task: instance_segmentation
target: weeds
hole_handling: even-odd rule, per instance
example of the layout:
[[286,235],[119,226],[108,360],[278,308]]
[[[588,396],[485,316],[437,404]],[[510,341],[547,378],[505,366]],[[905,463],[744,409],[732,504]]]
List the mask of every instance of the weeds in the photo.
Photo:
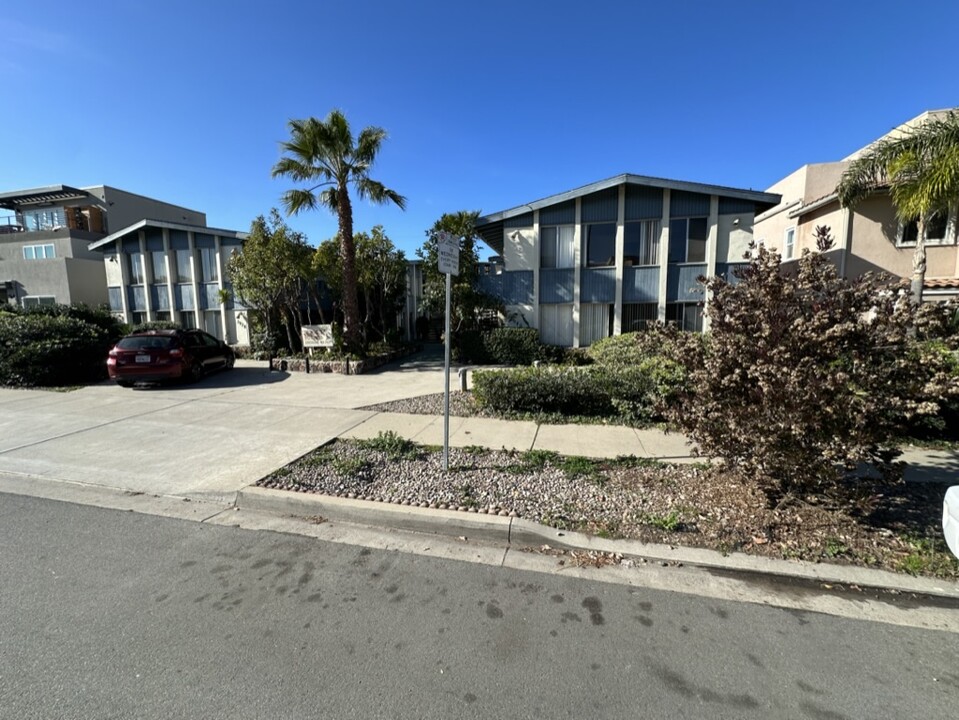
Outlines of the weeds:
[[333,458],[330,464],[335,473],[341,477],[350,478],[356,477],[369,468],[370,464],[368,459],[360,457],[352,458]]
[[414,442],[399,435],[393,431],[382,431],[374,438],[356,441],[361,448],[385,453],[390,459],[416,458],[418,446]]
[[913,575],[932,575],[936,577],[954,577],[959,575],[959,563],[945,547],[944,542],[939,538],[922,537],[903,538],[911,551],[898,561],[899,569]]

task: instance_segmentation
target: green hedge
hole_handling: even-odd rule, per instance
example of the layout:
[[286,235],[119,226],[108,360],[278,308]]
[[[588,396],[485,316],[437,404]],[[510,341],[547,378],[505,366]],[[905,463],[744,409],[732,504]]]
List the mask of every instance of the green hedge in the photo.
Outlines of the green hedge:
[[481,331],[467,331],[458,333],[453,336],[453,352],[455,361],[463,363],[515,365],[532,365],[535,361],[546,362],[556,362],[562,360],[565,355],[565,349],[542,344],[539,340],[539,331],[534,328],[522,328],[507,327]]
[[637,365],[646,360],[659,354],[662,348],[657,345],[657,341],[652,334],[644,332],[631,332],[604,338],[590,345],[586,351],[588,356],[597,364],[621,366],[628,365]]
[[60,305],[19,310],[5,307],[0,314],[0,384],[12,386],[67,386],[97,381],[106,378],[106,355],[110,348],[124,333],[124,326],[108,311],[79,305],[73,306]]
[[474,376],[474,396],[481,405],[497,413],[508,416],[527,414],[557,414],[571,416],[605,417],[632,423],[645,422],[659,418],[660,407],[681,384],[684,375],[680,367],[662,358],[651,358],[634,366],[609,366],[517,368],[499,371],[477,371]]

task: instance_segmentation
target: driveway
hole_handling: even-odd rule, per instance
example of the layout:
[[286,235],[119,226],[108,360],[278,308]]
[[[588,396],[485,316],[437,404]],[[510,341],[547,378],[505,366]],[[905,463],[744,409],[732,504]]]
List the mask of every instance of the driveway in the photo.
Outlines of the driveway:
[[236,491],[368,419],[373,413],[357,409],[370,404],[443,391],[442,364],[420,360],[359,376],[268,372],[263,362],[241,361],[233,371],[207,377],[197,384],[132,390],[105,383],[70,392],[0,389],[0,473],[124,489],[129,491],[231,502]]

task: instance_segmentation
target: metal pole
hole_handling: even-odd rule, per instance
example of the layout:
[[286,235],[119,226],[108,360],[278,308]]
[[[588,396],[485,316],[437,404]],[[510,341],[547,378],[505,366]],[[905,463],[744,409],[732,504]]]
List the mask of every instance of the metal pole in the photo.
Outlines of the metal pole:
[[451,274],[446,272],[446,298],[445,331],[445,382],[444,405],[444,439],[442,468],[445,473],[449,468],[449,416],[450,394],[450,384],[451,324],[450,320],[451,310]]

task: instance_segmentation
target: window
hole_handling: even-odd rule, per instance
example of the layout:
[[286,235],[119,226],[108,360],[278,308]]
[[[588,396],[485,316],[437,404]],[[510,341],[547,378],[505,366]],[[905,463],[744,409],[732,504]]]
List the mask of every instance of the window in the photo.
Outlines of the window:
[[179,325],[185,329],[196,329],[196,321],[194,311],[184,311],[179,313]]
[[156,283],[167,283],[169,275],[167,271],[166,258],[166,253],[163,251],[151,251],[151,258],[153,273],[153,281]]
[[132,312],[132,325],[136,326],[144,324],[148,322],[147,315],[145,312]]
[[212,311],[206,311],[204,314],[204,330],[211,335],[217,338],[223,338],[220,313],[217,309]]
[[602,223],[600,224],[591,224],[586,226],[586,267],[604,267],[615,266],[616,223]]
[[646,330],[651,325],[656,323],[658,312],[658,307],[657,303],[624,303],[622,307],[621,330],[624,333]]
[[23,246],[23,258],[27,260],[52,259],[56,257],[54,244],[33,245],[29,245]]
[[706,243],[708,232],[707,218],[675,218],[670,221],[669,230],[669,261],[676,263],[701,263],[706,261]]
[[163,322],[172,322],[172,316],[171,311],[155,311],[155,317],[156,321]]
[[540,229],[540,268],[574,268],[573,253],[574,226],[547,226]]
[[782,257],[783,260],[789,260],[793,259],[795,251],[795,245],[796,227],[790,227],[785,230]]
[[[953,244],[955,240],[955,217],[951,212],[942,211],[934,214],[926,223],[925,239],[927,244]],[[900,224],[898,240],[897,244],[901,246],[910,246],[916,244],[918,237],[918,222],[914,220],[907,223]]]
[[639,222],[630,222],[625,224],[624,253],[624,259],[625,265],[659,265],[660,222],[656,220],[647,220]]
[[176,250],[175,256],[176,266],[176,279],[178,283],[192,283],[191,251],[187,249]]
[[64,208],[60,207],[58,208],[49,208],[33,210],[25,210],[20,214],[25,231],[48,231],[67,226]]
[[21,299],[22,307],[27,308],[43,306],[51,306],[56,305],[56,301],[55,296],[26,296]]
[[128,259],[129,279],[129,284],[139,285],[144,284],[144,263],[143,254],[139,252],[132,252],[127,255]]
[[698,303],[670,303],[666,305],[666,318],[667,322],[675,323],[681,330],[695,332],[701,332],[703,328],[703,307]]
[[210,283],[218,281],[219,276],[216,252],[214,248],[200,248],[201,270],[201,274],[202,282]]

